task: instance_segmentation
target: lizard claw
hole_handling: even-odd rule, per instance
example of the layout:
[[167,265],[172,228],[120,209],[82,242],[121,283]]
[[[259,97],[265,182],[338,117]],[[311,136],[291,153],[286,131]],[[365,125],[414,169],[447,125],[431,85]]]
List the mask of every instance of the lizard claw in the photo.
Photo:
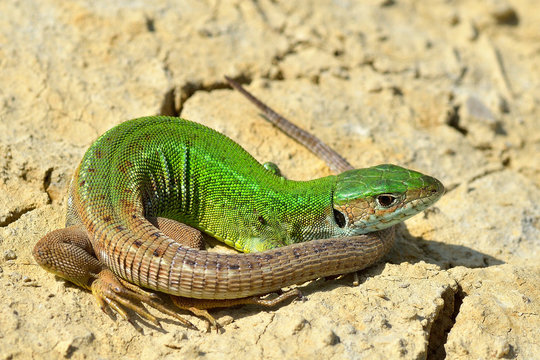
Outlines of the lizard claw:
[[[221,324],[211,315],[209,314],[204,305],[207,303],[207,300],[200,300],[171,295],[170,297],[172,301],[178,308],[190,311],[192,313],[197,316],[206,320],[208,325],[207,330],[214,328],[217,333],[222,328]],[[198,304],[203,304],[202,306],[198,306]]]
[[137,286],[117,277],[110,270],[106,269],[101,271],[91,285],[91,290],[100,308],[106,313],[110,314],[110,309],[114,310],[124,319],[132,323],[125,309],[126,308],[133,311],[143,318],[149,321],[155,325],[161,327],[159,321],[151,314],[145,308],[142,303],[144,303],[164,313],[173,317],[190,329],[199,330],[193,324],[176,313],[168,309],[159,302],[159,297],[152,293],[143,290]]

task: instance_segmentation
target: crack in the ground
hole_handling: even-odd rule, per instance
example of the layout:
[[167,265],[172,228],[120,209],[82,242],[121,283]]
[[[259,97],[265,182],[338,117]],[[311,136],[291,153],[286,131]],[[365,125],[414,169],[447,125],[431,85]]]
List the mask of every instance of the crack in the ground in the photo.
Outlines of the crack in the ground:
[[255,344],[258,344],[260,341],[262,337],[267,331],[268,328],[273,321],[275,317],[275,313],[272,313],[270,319],[264,327],[262,331],[259,333],[255,342]]
[[[196,92],[201,91],[209,92],[214,90],[231,88],[230,86],[224,78],[223,81],[217,81],[213,83],[204,85],[199,82],[186,82],[180,87],[167,90],[163,97],[162,103],[160,109],[160,115],[171,116],[178,116],[182,113],[183,106],[188,99],[193,96]],[[247,76],[241,75],[235,78],[236,81],[242,84],[248,83],[251,81]],[[180,93],[176,94],[178,90]]]
[[[259,345],[259,343],[264,334],[266,334],[267,330],[270,325],[274,321],[275,317],[275,313],[272,313],[271,316],[270,320],[268,321],[261,332],[260,331],[255,341],[255,345]],[[264,347],[260,347],[260,352],[261,356],[260,357],[261,359],[266,358],[265,353],[265,347],[263,346]]]
[[499,167],[501,168],[486,169],[480,173],[473,176],[469,179],[467,181],[468,183],[472,183],[482,178],[490,175],[496,173],[504,171],[506,169],[503,167]]
[[460,105],[455,105],[447,112],[446,124],[454,129],[463,135],[466,136],[468,132],[468,130],[460,124],[460,122],[461,118],[459,113],[460,109]]
[[459,284],[457,290],[455,291],[450,287],[443,292],[442,297],[444,304],[442,308],[437,315],[429,331],[427,351],[427,359],[430,360],[446,359],[445,345],[447,341],[448,335],[455,324],[457,316],[464,299],[467,295]]
[[450,193],[460,186],[464,184],[470,184],[482,178],[490,175],[493,174],[504,171],[507,167],[504,163],[501,167],[498,167],[490,169],[486,169],[476,174],[472,175],[468,178],[463,180],[458,183],[454,183],[446,185],[445,188],[445,194],[449,194]]
[[35,206],[30,206],[19,210],[12,211],[8,216],[7,214],[6,218],[2,221],[0,221],[0,227],[5,227],[16,221],[20,218],[25,214],[35,209],[37,207]]
[[175,103],[175,88],[168,90],[164,95],[160,109],[159,113],[160,115],[177,117],[180,113],[176,110]]
[[43,178],[43,190],[47,195],[48,199],[48,203],[50,203],[52,202],[52,198],[48,190],[49,187],[51,183],[53,168],[51,167],[46,170],[44,175]]

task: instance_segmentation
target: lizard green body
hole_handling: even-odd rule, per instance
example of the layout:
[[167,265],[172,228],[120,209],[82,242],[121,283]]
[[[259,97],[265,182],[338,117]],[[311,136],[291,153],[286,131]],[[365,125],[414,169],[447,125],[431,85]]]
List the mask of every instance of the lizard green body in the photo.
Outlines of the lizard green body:
[[[74,179],[74,191],[78,192],[85,207],[85,212],[90,213],[103,206],[107,206],[125,216],[142,212],[147,217],[163,217],[175,220],[203,230],[208,234],[243,252],[261,251],[297,242],[334,236],[338,232],[330,225],[332,191],[336,181],[334,176],[307,182],[289,181],[267,170],[237,144],[228,138],[202,125],[178,118],[155,117],[137,119],[121,124],[103,135],[88,150]],[[108,226],[98,217],[94,220],[96,226]],[[132,209],[135,203],[144,208]]]

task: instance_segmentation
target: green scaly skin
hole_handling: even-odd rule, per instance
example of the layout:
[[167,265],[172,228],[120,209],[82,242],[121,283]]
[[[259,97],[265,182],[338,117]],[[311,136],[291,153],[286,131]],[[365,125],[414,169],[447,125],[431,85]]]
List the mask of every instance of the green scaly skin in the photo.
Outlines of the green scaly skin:
[[[228,138],[202,125],[178,118],[150,117],[128,121],[106,132],[87,151],[73,180],[73,191],[77,193],[84,207],[82,213],[97,214],[86,219],[68,219],[68,224],[82,222],[96,233],[112,231],[98,214],[105,207],[115,210],[118,216],[127,218],[135,214],[143,213],[147,217],[165,217],[190,225],[243,252],[255,252],[310,240],[353,236],[387,228],[421,211],[439,198],[443,188],[439,181],[431,177],[393,165],[381,165],[371,168],[350,170],[336,176],[331,176],[309,181],[291,181],[277,175],[275,170],[267,170],[237,144]],[[380,194],[389,194],[401,201],[394,206],[382,207],[375,201]],[[407,196],[415,201],[407,202]]]

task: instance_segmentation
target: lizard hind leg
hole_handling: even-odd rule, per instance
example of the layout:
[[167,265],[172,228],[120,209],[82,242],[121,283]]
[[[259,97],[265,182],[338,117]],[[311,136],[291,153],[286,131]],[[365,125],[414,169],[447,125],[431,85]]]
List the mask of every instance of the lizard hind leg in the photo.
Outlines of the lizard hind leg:
[[91,290],[100,308],[107,313],[111,308],[125,319],[131,322],[124,308],[130,309],[143,318],[159,326],[157,319],[147,311],[141,303],[145,303],[154,308],[175,318],[188,327],[196,329],[194,325],[177,314],[165,307],[157,301],[158,297],[116,276],[102,263],[95,256],[91,243],[84,228],[78,224],[66,228],[53,231],[44,236],[35,246],[33,250],[33,255],[38,264],[50,272],[86,289]]
[[96,257],[89,239],[83,226],[74,225],[66,228],[53,231],[49,233],[39,240],[34,247],[33,251],[33,255],[38,264],[48,271],[53,273],[75,284],[87,289],[91,289],[91,284],[96,277],[105,267]]

